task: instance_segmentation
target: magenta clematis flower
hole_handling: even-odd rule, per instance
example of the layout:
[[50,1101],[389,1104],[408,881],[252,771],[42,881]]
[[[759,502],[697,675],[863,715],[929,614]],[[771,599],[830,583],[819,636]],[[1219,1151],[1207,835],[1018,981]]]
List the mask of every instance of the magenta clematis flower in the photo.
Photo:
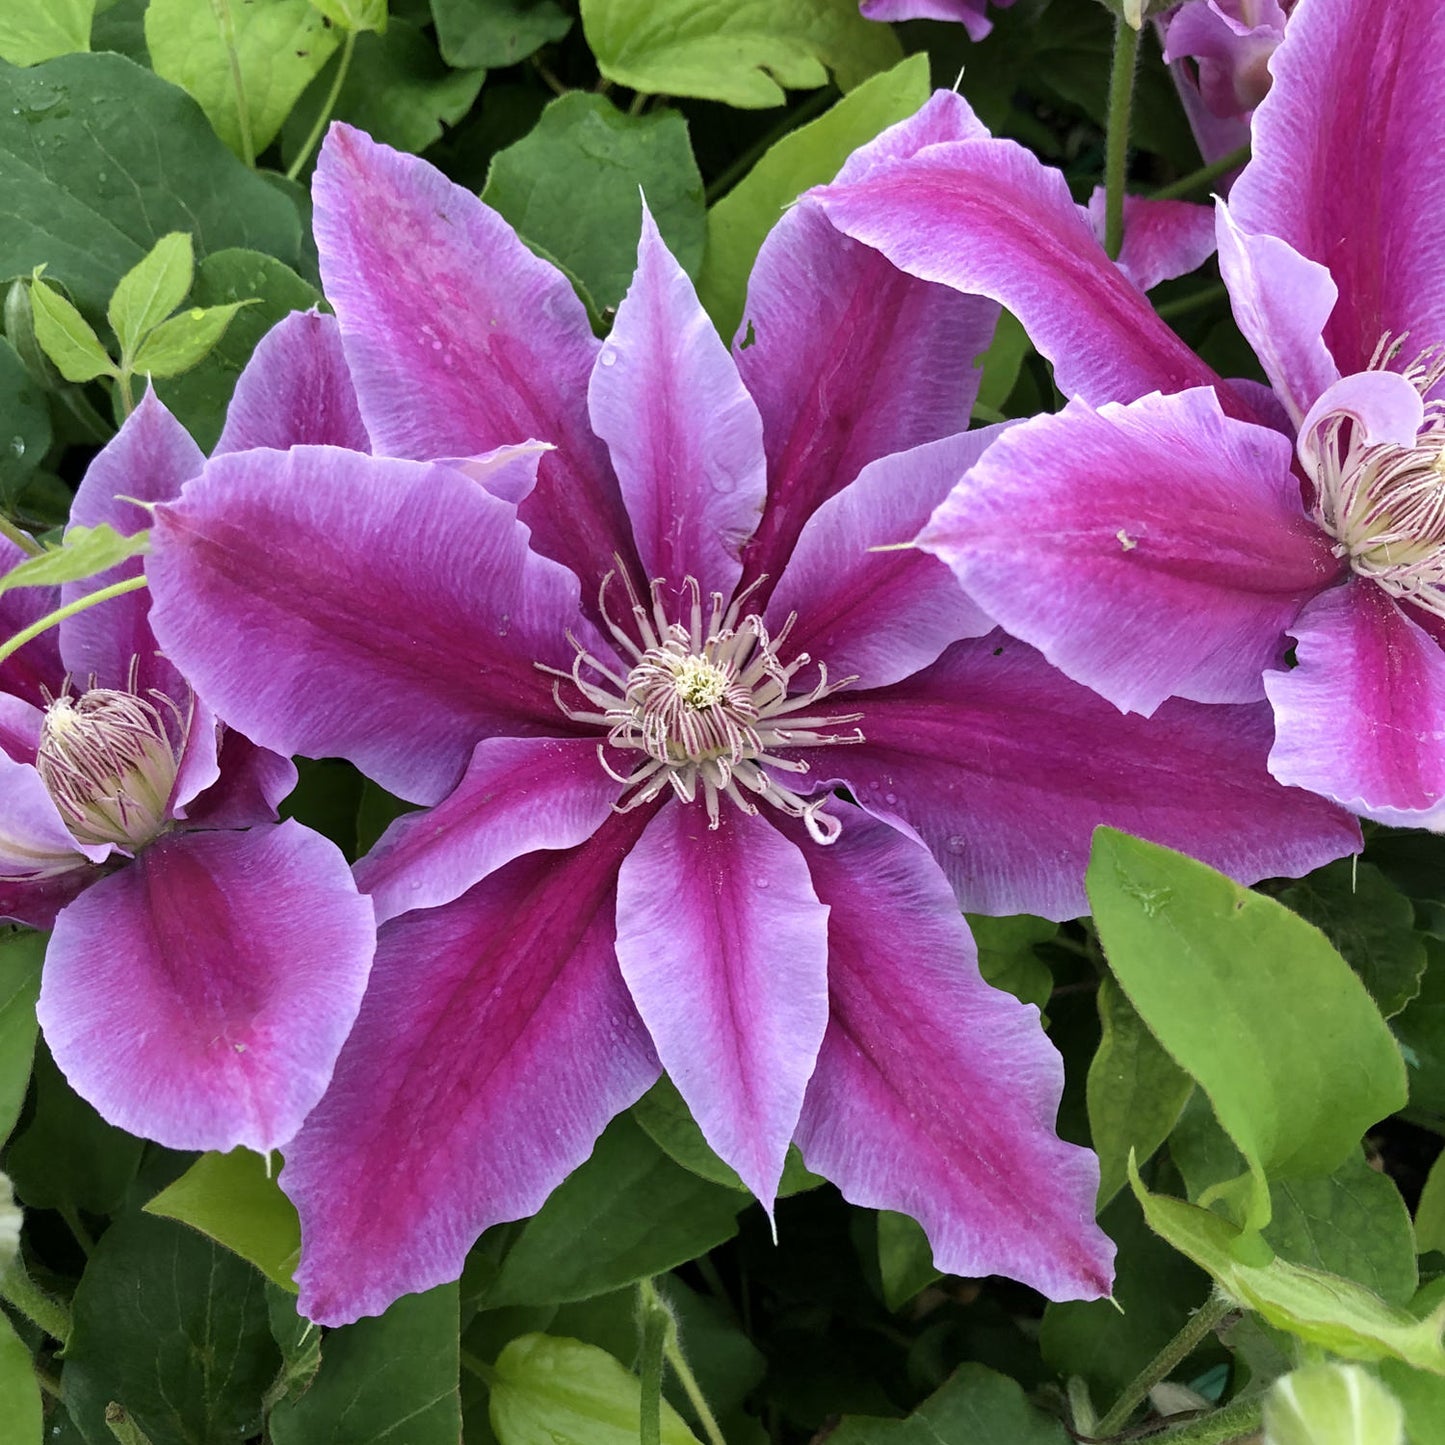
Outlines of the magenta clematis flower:
[[[37,1010],[48,1044],[69,1082],[111,1122],[177,1149],[271,1149],[289,1140],[320,1096],[360,1005],[375,946],[374,914],[334,844],[293,821],[276,824],[276,806],[296,781],[293,764],[223,727],[156,649],[143,590],[107,600],[35,638],[0,666],[0,916],[52,929]],[[204,461],[191,439],[154,396],[148,394],[114,440],[95,458],[77,495],[71,520],[133,533],[147,518],[119,494],[154,503],[175,497]],[[8,635],[60,605],[56,589],[19,587],[0,596],[0,630]],[[140,570],[139,559],[65,590],[66,601]],[[13,567],[23,555],[0,538],[0,566]]]
[[[1445,821],[1445,531],[1440,457],[1445,446],[1445,286],[1430,224],[1445,175],[1445,110],[1437,101],[1445,63],[1445,11],[1422,0],[1309,0],[1274,57],[1275,86],[1255,115],[1255,155],[1218,217],[1221,263],[1239,324],[1256,348],[1275,393],[1211,376],[1153,315],[1133,305],[1054,199],[1053,179],[998,141],[930,148],[819,198],[843,230],[879,246],[912,273],[997,297],[1017,311],[1075,399],[1062,413],[1017,427],[984,457],[931,522],[923,544],[950,562],[973,598],[1012,632],[1121,707],[1150,713],[1166,696],[1235,703],[1268,695],[1276,728],[1269,768],[1280,781],[1314,790],[1376,820],[1439,828]],[[1361,108],[1353,120],[1340,110],[1342,96]]]
[[[992,24],[985,13],[990,0],[860,0],[860,11],[865,18],[885,22],[927,19],[961,23],[973,41],[981,40],[991,32]],[[997,8],[1008,8],[1015,0],[991,0]]]
[[1165,21],[1165,61],[1171,63],[1194,60],[1197,91],[1211,116],[1246,122],[1270,89],[1269,60],[1283,38],[1294,0],[1188,0]]
[[[159,636],[208,698],[267,747],[344,757],[423,810],[398,820],[356,869],[383,922],[371,985],[329,1093],[290,1148],[281,1181],[302,1215],[301,1307],[315,1320],[343,1322],[455,1275],[481,1229],[532,1213],[589,1152],[603,1127],[668,1069],[712,1146],[770,1207],[790,1141],[852,1201],[914,1214],[948,1271],[1011,1274],[1058,1298],[1105,1293],[1112,1247],[1093,1222],[1096,1162],[1053,1134],[1062,1073],[1032,1009],[983,985],[959,908],[1076,915],[1091,829],[1103,820],[1194,849],[1241,876],[1301,871],[1358,846],[1348,815],[1267,779],[1267,712],[1171,704],[1156,721],[1122,717],[993,628],[935,558],[871,547],[911,536],[997,433],[964,434],[994,307],[903,275],[804,204],[785,214],[758,256],[739,345],[729,354],[646,216],[636,276],[606,341],[596,340],[570,283],[476,199],[425,165],[338,125],[323,146],[314,192],[318,248],[374,456],[327,446],[221,456],[157,517],[150,568]],[[543,439],[521,484],[496,472],[516,437]],[[874,147],[848,163],[857,174],[888,153]]]

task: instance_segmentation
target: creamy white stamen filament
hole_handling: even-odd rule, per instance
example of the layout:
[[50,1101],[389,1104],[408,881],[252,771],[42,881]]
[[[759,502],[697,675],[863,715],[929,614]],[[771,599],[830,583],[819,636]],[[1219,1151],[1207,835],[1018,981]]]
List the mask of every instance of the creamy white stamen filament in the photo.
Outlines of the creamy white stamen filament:
[[[761,578],[728,603],[716,592],[705,612],[696,579],[683,581],[681,619],[670,620],[663,598],[664,582],[653,580],[645,603],[620,565],[603,579],[599,592],[599,613],[628,664],[625,676],[574,642],[577,654],[569,674],[543,668],[570,682],[589,706],[576,709],[563,700],[560,682],[553,690],[559,709],[571,720],[607,728],[607,746],[643,755],[630,773],[617,773],[598,744],[603,768],[630,790],[615,807],[625,812],[655,798],[670,786],[677,798],[690,803],[701,793],[712,829],[719,826],[722,796],[749,815],[759,811],[754,798],[802,820],[816,842],[831,843],[842,830],[839,821],[823,810],[831,795],[808,800],[779,782],[774,773],[806,773],[807,762],[784,755],[788,750],[862,741],[862,733],[829,731],[859,721],[863,714],[814,715],[810,708],[858,679],[854,676],[830,682],[825,665],[817,664],[817,681],[810,689],[790,692],[796,678],[812,661],[805,652],[784,663],[779,655],[796,620],[792,615],[773,637],[759,615],[742,611]],[[621,627],[608,610],[608,587],[620,573],[630,604],[632,630]]]

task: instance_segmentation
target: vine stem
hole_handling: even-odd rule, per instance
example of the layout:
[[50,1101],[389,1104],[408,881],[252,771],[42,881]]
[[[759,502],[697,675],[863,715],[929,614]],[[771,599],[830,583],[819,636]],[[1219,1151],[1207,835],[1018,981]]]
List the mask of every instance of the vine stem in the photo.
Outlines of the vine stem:
[[319,142],[333,113],[350,67],[357,40],[357,31],[347,30],[339,62],[330,90],[311,130],[292,163],[285,173],[288,180],[296,180],[309,157]]
[[1246,143],[1218,160],[1201,167],[1152,193],[1152,199],[1159,200],[1175,199],[1188,195],[1247,163],[1251,155],[1251,146]]
[[18,1253],[0,1278],[0,1297],[46,1333],[63,1345],[68,1341],[72,1327],[71,1316],[66,1306],[36,1285],[27,1272]]
[[[709,1445],[726,1445],[725,1439],[700,1387],[681,1349],[674,1315],[666,1300],[661,1295],[652,1279],[643,1279],[638,1286],[639,1315],[644,1324],[651,1315],[659,1316],[662,1324],[662,1356],[675,1374],[695,1412]],[[644,1407],[646,1403],[646,1392],[644,1388]]]
[[1139,32],[1121,17],[1117,20],[1108,101],[1105,175],[1106,205],[1105,248],[1110,258],[1117,260],[1122,245],[1125,187],[1133,93],[1139,46]]
[[661,1445],[662,1392],[665,1344],[672,1322],[671,1313],[660,1299],[650,1281],[642,1281],[638,1291],[638,1320],[641,1337],[639,1356],[639,1372],[641,1387],[639,1434],[640,1445]]
[[1262,1400],[1258,1397],[1247,1400],[1237,1400],[1199,1419],[1158,1437],[1158,1445],[1224,1445],[1253,1435],[1261,1427],[1263,1410]]
[[1230,1299],[1216,1292],[1193,1314],[1183,1327],[1156,1355],[1130,1383],[1113,1406],[1098,1422],[1095,1434],[1107,1437],[1121,1430],[1155,1385],[1168,1378],[1173,1371],[1215,1328],[1236,1307]]
[[42,555],[45,549],[33,538],[0,514],[0,535],[5,537],[29,556],[33,557]]
[[141,575],[93,592],[48,614],[16,634],[0,646],[0,662],[4,661],[21,647],[37,636],[76,614],[100,603],[146,586],[146,578]]

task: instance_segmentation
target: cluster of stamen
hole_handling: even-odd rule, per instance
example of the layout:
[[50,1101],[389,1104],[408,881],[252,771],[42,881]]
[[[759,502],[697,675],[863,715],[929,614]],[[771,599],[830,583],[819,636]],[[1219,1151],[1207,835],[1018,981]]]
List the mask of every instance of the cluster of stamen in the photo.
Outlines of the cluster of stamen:
[[[1321,525],[1338,540],[1333,550],[1357,573],[1374,581],[1391,595],[1445,619],[1445,396],[1435,395],[1445,377],[1445,347],[1428,350],[1400,372],[1421,393],[1425,418],[1413,446],[1366,442],[1359,424],[1345,412],[1330,413],[1314,430],[1319,459],[1315,469],[1316,515]],[[1386,369],[1399,352],[1404,339],[1385,336],[1370,361],[1370,370]]]
[[189,723],[169,696],[156,692],[154,703],[134,692],[93,687],[73,698],[67,694],[48,700],[35,765],[72,836],[86,844],[113,843],[133,853],[152,841],[169,827],[169,804]]
[[[604,744],[597,748],[604,769],[629,789],[615,807],[624,813],[657,797],[667,788],[686,803],[702,794],[711,828],[718,827],[722,796],[748,814],[759,812],[754,798],[803,821],[813,839],[828,844],[838,837],[842,825],[824,810],[829,794],[811,800],[779,782],[775,774],[807,773],[807,762],[783,755],[787,750],[862,741],[861,731],[829,731],[859,721],[861,714],[818,715],[811,711],[817,703],[857,680],[854,676],[831,683],[825,666],[818,662],[816,684],[795,694],[789,690],[812,659],[800,652],[785,664],[780,655],[795,621],[795,614],[771,637],[760,615],[742,609],[763,578],[728,603],[716,592],[705,612],[696,579],[684,579],[680,620],[669,620],[661,579],[653,581],[644,602],[620,565],[601,581],[598,611],[629,665],[625,671],[591,655],[572,638],[577,654],[570,673],[555,674],[570,681],[589,706],[577,709],[563,700],[560,683],[553,689],[559,708],[571,720],[608,728],[607,746],[643,755],[631,772],[619,773],[607,759]],[[620,572],[630,605],[632,631],[615,621],[608,608],[608,588]]]

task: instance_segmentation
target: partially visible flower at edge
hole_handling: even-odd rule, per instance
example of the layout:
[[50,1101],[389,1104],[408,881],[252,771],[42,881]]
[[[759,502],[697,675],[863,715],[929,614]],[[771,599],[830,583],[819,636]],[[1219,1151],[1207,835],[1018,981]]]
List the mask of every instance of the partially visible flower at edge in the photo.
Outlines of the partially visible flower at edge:
[[1283,39],[1294,0],[1189,0],[1164,20],[1165,62],[1171,64],[1185,60],[1194,60],[1198,94],[1213,117],[1246,121],[1270,89],[1269,60]]
[[[286,1143],[323,1092],[361,1001],[375,946],[374,914],[336,845],[294,821],[276,822],[278,804],[296,781],[295,766],[222,726],[158,650],[148,622],[149,597],[143,590],[101,602],[27,643],[0,666],[0,916],[53,931],[47,947],[37,1012],[54,1059],[73,1087],[113,1124],[176,1149],[270,1149]],[[205,462],[194,441],[150,393],[87,470],[72,509],[71,522],[133,533],[149,519],[128,497],[151,503],[172,499]],[[140,558],[66,588],[16,588],[0,595],[0,629],[6,636],[65,602],[140,571]],[[295,374],[267,374],[263,364],[243,378],[228,444],[244,445],[246,399],[261,400],[269,438],[279,436],[279,413],[261,393],[304,391]],[[17,546],[0,538],[0,568],[25,560]]]
[[[340,1323],[455,1275],[483,1227],[533,1212],[665,1066],[712,1146],[770,1206],[790,1140],[855,1203],[906,1211],[925,1225],[941,1269],[1012,1274],[1059,1298],[1106,1292],[1110,1246],[1092,1221],[1096,1161],[1053,1136],[1061,1069],[1031,1010],[982,984],[959,909],[1077,915],[1091,830],[1105,821],[1193,850],[1245,878],[1306,870],[1359,845],[1347,815],[1265,776],[1266,710],[1172,707],[1155,722],[1123,718],[992,628],[938,563],[917,551],[869,550],[912,534],[995,432],[963,434],[995,308],[907,278],[804,205],[787,213],[759,253],[739,345],[729,355],[648,218],[636,276],[607,341],[597,342],[570,284],[481,203],[422,162],[333,127],[315,181],[317,245],[367,428],[381,457],[316,446],[220,457],[158,517],[150,567],[159,635],[197,684],[252,737],[290,753],[343,756],[424,811],[400,819],[356,870],[384,921],[372,983],[330,1092],[291,1147],[281,1181],[303,1217],[302,1309]],[[548,441],[530,487],[497,488],[473,457],[527,435]],[[844,172],[861,173],[882,151],[868,148]]]
[[[865,18],[882,22],[896,22],[917,19],[930,19],[963,24],[971,39],[978,41],[990,34],[993,25],[986,15],[989,0],[860,0],[860,11]],[[996,8],[1008,8],[1014,0],[990,0]]]
[[[1218,213],[1219,257],[1238,323],[1257,351],[1274,391],[1216,377],[1150,312],[1124,295],[1057,195],[1060,183],[1011,142],[934,146],[813,198],[846,233],[876,246],[912,274],[1001,300],[1018,314],[1073,399],[1061,414],[1020,425],[984,457],[929,526],[924,544],[949,561],[972,596],[1005,626],[1121,707],[1149,712],[1168,696],[1234,704],[1267,695],[1274,713],[1273,775],[1387,824],[1445,827],[1445,399],[1445,278],[1432,229],[1445,182],[1445,10],[1421,0],[1309,0],[1273,57],[1274,87],[1255,115],[1254,157]],[[957,97],[935,96],[930,108],[956,110]]]

